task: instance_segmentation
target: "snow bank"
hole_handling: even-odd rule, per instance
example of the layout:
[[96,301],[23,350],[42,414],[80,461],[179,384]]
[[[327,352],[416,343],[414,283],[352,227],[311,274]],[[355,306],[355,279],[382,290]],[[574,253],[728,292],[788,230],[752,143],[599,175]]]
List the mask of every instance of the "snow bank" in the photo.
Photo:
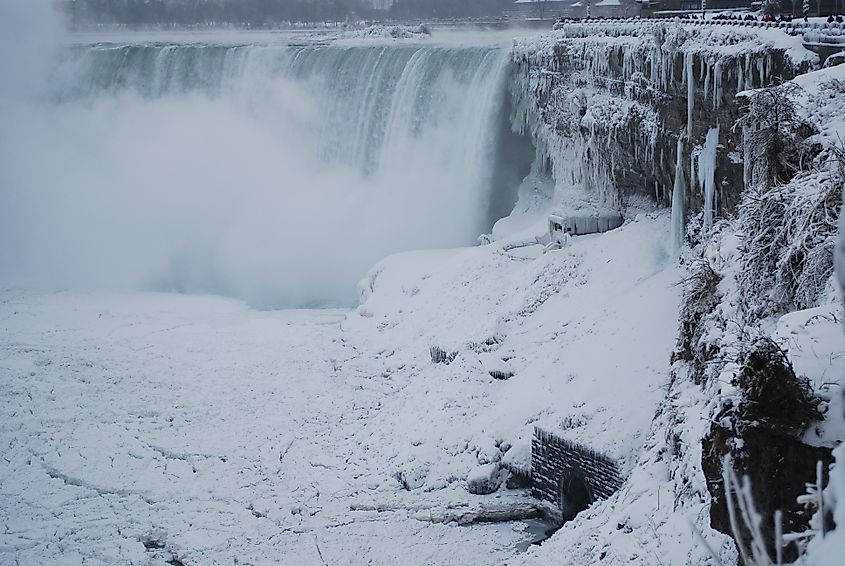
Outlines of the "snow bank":
[[383,25],[376,25],[370,26],[362,30],[358,30],[346,33],[342,37],[355,38],[392,39],[408,39],[428,37],[431,33],[427,26],[420,24],[416,26],[398,25],[389,26]]
[[[565,249],[530,259],[506,240],[478,248],[407,253],[384,259],[363,283],[366,298],[356,311],[253,311],[236,302],[212,297],[169,295],[37,295],[3,290],[0,300],[0,387],[8,393],[0,399],[0,440],[7,448],[0,476],[7,504],[0,506],[0,518],[9,528],[0,537],[3,550],[30,562],[54,562],[62,556],[101,563],[179,560],[196,563],[237,560],[259,562],[280,556],[303,564],[346,563],[365,556],[377,564],[487,564],[511,559],[526,537],[521,523],[458,528],[440,522],[442,518],[480,516],[479,503],[504,510],[525,508],[527,494],[521,489],[480,496],[467,493],[465,479],[497,478],[502,461],[525,467],[533,426],[540,425],[619,459],[626,474],[632,472],[667,380],[666,363],[674,337],[678,274],[664,245],[669,220],[665,213],[643,216],[610,233],[576,239]],[[434,344],[456,355],[451,364],[433,364],[428,349]],[[514,372],[509,379],[495,379],[489,372],[505,365]],[[373,544],[389,529],[389,544]]]
[[[809,545],[808,562],[814,566],[826,566],[838,563],[845,552],[845,464],[845,443],[841,443],[834,451],[835,463],[830,472],[830,482],[826,493],[828,504],[834,504],[833,516],[837,529],[823,537],[818,537]],[[839,394],[831,404],[831,425],[845,428],[845,369],[838,367],[826,377],[834,382],[839,379]],[[839,236],[835,252],[836,278],[841,297],[845,292],[845,213],[840,213],[839,226]],[[840,430],[839,440],[845,439],[845,431]],[[828,337],[836,337],[836,333],[831,331]],[[839,316],[843,314],[839,308]]]
[[[414,433],[415,422],[398,431],[365,424],[392,403],[391,379],[377,375],[381,365],[375,352],[358,352],[344,344],[339,327],[344,311],[255,311],[238,302],[215,297],[171,294],[87,295],[64,293],[41,295],[5,290],[0,292],[0,437],[4,449],[0,469],[0,563],[43,564],[230,564],[234,563],[345,564],[467,564],[480,566],[511,559],[530,537],[519,523],[477,525],[470,529],[445,524],[448,518],[479,515],[479,499],[457,486],[434,497],[406,492],[390,472],[396,467],[365,449],[369,440]],[[490,495],[483,501],[506,510],[528,498]]]
[[[395,432],[374,439],[369,449],[380,451],[400,470],[424,469],[426,478],[421,487],[431,489],[462,477],[476,465],[499,461],[509,448],[530,438],[535,424],[618,459],[627,474],[632,468],[667,379],[667,362],[673,341],[678,295],[675,285],[679,276],[664,245],[669,222],[666,214],[641,217],[619,229],[602,235],[574,238],[570,247],[532,259],[510,248],[507,240],[478,248],[431,252],[415,252],[389,257],[378,264],[363,283],[364,299],[358,310],[343,322],[344,337],[357,348],[377,352],[382,375],[389,377],[396,391],[388,409],[378,416],[379,428]],[[432,363],[428,350],[433,346],[456,355],[449,365]],[[505,381],[489,374],[493,357],[514,375]]]

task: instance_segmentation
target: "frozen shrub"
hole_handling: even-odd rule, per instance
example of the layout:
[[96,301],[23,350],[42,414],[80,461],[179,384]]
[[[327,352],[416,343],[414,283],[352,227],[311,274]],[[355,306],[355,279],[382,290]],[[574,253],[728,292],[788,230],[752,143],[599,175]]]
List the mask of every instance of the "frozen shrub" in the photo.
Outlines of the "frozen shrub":
[[430,346],[430,353],[431,361],[436,364],[443,363],[449,365],[456,357],[458,352],[447,352],[441,348],[437,346]]
[[756,316],[776,314],[792,308],[809,308],[816,305],[833,270],[833,253],[837,232],[837,225],[842,199],[842,172],[838,169],[834,172],[820,170],[800,174],[789,183],[768,188],[757,186],[746,191],[739,208],[739,227],[744,240],[741,252],[742,270],[737,277],[748,312]]
[[707,361],[713,358],[716,353],[713,345],[702,342],[702,336],[706,329],[703,319],[719,304],[719,298],[717,288],[721,278],[712,268],[706,259],[700,258],[692,262],[690,269],[690,275],[683,281],[683,297],[681,305],[679,337],[672,358],[672,362],[682,360],[691,364],[696,383],[703,380],[705,365]]
[[772,431],[796,437],[812,422],[820,420],[824,417],[819,411],[820,399],[814,394],[810,383],[807,378],[796,375],[786,354],[771,338],[759,338],[741,358],[741,370],[735,378],[735,384],[743,393],[742,399],[736,409],[735,414],[737,421],[764,427]]
[[747,98],[747,111],[737,122],[737,126],[742,128],[743,136],[743,149],[747,170],[745,179],[750,185],[765,188],[787,181],[809,161],[805,158],[812,152],[813,146],[808,140],[814,132],[813,128],[801,119],[796,111],[795,100],[802,88],[790,81],[777,86],[753,91]]

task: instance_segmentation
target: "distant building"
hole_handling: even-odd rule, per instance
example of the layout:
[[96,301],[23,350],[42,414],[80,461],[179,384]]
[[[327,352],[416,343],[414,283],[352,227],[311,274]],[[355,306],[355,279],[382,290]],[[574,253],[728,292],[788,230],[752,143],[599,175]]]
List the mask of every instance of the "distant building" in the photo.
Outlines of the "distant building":
[[[677,10],[688,11],[700,11],[702,7],[702,0],[654,0],[647,3],[647,8],[651,11],[669,10],[673,11]],[[707,0],[706,7],[708,11],[715,10],[735,10],[750,9],[752,4],[752,0]],[[799,7],[802,0],[797,0]],[[785,5],[789,0],[784,0]]]
[[526,19],[538,19],[553,20],[559,18],[612,17],[635,17],[640,15],[642,10],[641,2],[637,0],[516,0],[513,8],[510,12],[511,17],[516,17]]
[[382,10],[387,11],[393,6],[394,0],[368,0],[372,8],[378,10]]

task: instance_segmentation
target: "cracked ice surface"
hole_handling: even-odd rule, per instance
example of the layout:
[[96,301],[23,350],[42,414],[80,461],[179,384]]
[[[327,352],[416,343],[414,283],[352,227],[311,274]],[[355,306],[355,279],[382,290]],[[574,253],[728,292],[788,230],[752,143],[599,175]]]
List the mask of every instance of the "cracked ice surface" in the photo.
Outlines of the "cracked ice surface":
[[[175,558],[186,564],[239,563],[337,564],[436,563],[486,564],[511,556],[525,536],[515,524],[460,527],[417,520],[414,515],[434,506],[433,495],[402,493],[383,462],[371,461],[354,438],[365,434],[368,415],[377,412],[390,387],[362,387],[366,361],[345,366],[357,353],[340,339],[341,311],[255,311],[223,298],[154,294],[99,296],[66,293],[43,295],[6,290],[0,298],[0,563],[162,564]],[[467,497],[457,488],[438,492],[438,504]]]

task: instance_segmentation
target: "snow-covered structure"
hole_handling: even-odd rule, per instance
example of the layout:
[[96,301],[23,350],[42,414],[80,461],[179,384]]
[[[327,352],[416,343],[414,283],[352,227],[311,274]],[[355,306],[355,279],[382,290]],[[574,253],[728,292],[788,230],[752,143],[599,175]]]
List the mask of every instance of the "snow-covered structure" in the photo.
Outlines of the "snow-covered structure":
[[556,208],[550,214],[548,220],[549,240],[558,247],[563,247],[571,236],[576,236],[601,233],[617,228],[623,224],[624,220],[622,214],[615,210],[595,209],[564,211]]
[[532,463],[531,470],[532,494],[539,499],[552,503],[555,512],[560,513],[561,521],[569,521],[595,501],[608,498],[622,486],[623,482],[616,465],[612,460],[590,449],[539,428],[535,428],[532,444]]

